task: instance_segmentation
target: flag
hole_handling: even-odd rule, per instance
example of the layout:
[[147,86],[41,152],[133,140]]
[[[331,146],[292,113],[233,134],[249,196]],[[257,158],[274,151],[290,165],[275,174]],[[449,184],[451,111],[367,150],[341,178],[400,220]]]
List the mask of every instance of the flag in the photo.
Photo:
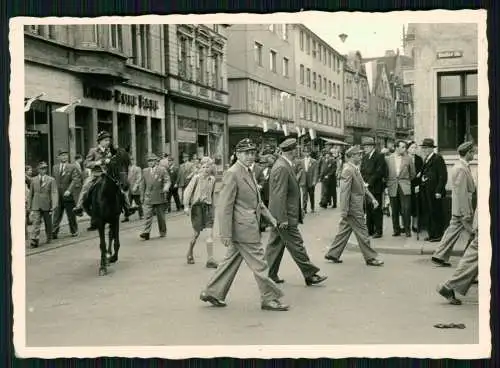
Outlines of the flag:
[[302,128],[301,136],[306,135],[306,129],[304,128]]
[[33,103],[33,102],[37,100],[45,95],[45,93],[41,93],[40,95],[30,98],[27,102],[26,100],[24,110],[26,112],[30,110]]
[[55,112],[66,113],[70,113],[72,109],[72,108],[81,103],[81,100],[79,99],[69,104],[58,108],[53,111]]
[[296,127],[297,136],[300,137],[301,135],[301,131],[299,127]]
[[275,122],[276,130],[280,130],[280,126],[279,122]]
[[286,123],[285,122],[282,126],[283,130],[285,136],[288,136],[288,127]]
[[268,129],[267,121],[265,120],[262,121],[263,128],[263,132],[265,133],[269,130]]
[[412,115],[413,115],[413,111],[412,106],[411,104],[408,104],[409,114]]
[[310,128],[309,129],[309,133],[311,140],[317,139],[316,138],[316,133],[314,129]]

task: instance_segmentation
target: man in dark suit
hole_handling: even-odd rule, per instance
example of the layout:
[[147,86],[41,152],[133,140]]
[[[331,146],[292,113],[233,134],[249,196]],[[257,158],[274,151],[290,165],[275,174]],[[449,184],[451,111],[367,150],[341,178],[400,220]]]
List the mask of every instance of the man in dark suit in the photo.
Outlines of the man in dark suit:
[[68,152],[65,148],[58,151],[59,164],[53,166],[52,173],[57,184],[59,197],[58,201],[58,205],[55,211],[53,221],[53,229],[52,238],[57,239],[63,215],[66,212],[70,228],[71,236],[75,237],[78,236],[78,226],[75,215],[73,211],[82,186],[82,179],[81,172],[76,165],[68,162],[69,158]]
[[369,235],[379,239],[383,234],[383,215],[381,207],[382,199],[382,195],[384,191],[384,180],[387,176],[387,167],[384,155],[378,152],[375,147],[375,140],[370,137],[363,137],[362,144],[365,154],[362,159],[360,171],[364,181],[368,184],[368,189],[380,205],[375,208],[370,200],[366,202],[366,223]]
[[310,202],[311,212],[315,212],[315,188],[318,181],[318,161],[311,157],[310,153],[310,149],[306,147],[303,152],[304,152],[304,158],[300,162],[301,167],[304,173],[301,183],[303,198],[303,209],[306,214],[307,212],[307,204],[309,198]]
[[173,196],[175,203],[178,212],[182,209],[182,205],[180,201],[178,185],[179,171],[179,167],[175,165],[173,157],[169,155],[168,160],[168,164],[167,169],[169,176],[170,174],[171,185],[167,195],[167,211],[171,213],[171,200]]
[[431,216],[427,222],[428,226],[428,237],[424,240],[432,242],[439,242],[445,230],[443,200],[446,194],[446,185],[448,177],[447,168],[444,160],[441,155],[435,152],[436,147],[432,138],[425,138],[420,146],[424,157],[425,157],[421,177],[423,194],[425,199],[425,212],[427,216]]
[[308,286],[323,282],[328,277],[318,275],[319,268],[312,264],[303,243],[302,237],[298,228],[299,223],[303,223],[301,204],[300,188],[293,167],[293,163],[296,156],[296,150],[297,144],[295,138],[289,138],[280,144],[282,155],[272,167],[269,180],[270,192],[269,210],[273,216],[279,222],[279,229],[272,229],[270,235],[266,251],[266,257],[269,267],[269,277],[278,283],[284,282],[278,276],[279,266],[286,247],[302,273]]
[[336,208],[336,198],[334,203],[332,203],[332,197],[331,188],[332,180],[336,180],[337,165],[335,160],[333,160],[330,152],[325,152],[323,160],[321,166],[320,179],[322,184],[321,189],[321,194],[320,207],[325,208],[330,204],[333,204]]

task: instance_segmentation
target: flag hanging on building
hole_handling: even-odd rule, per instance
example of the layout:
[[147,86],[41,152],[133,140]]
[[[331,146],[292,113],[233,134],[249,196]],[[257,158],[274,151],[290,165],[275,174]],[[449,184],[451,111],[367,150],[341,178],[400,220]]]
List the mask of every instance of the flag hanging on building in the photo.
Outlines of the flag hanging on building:
[[32,103],[45,95],[45,93],[41,93],[40,95],[33,97],[29,99],[25,102],[24,111],[27,112],[31,109],[31,105],[34,104]]
[[299,127],[296,127],[297,136],[300,137],[301,135],[301,131]]
[[302,136],[306,135],[306,129],[304,128],[302,128],[301,135]]
[[290,135],[288,133],[288,127],[286,123],[285,122],[282,126],[285,137],[286,136]]
[[54,110],[54,112],[67,113],[69,114],[72,110],[77,105],[81,103],[81,100],[79,99],[69,104],[58,108]]
[[309,129],[309,133],[311,140],[317,139],[316,138],[316,133],[314,129],[310,128]]
[[279,122],[275,122],[276,129],[279,130],[280,130],[280,126]]
[[263,128],[263,132],[266,133],[268,130],[268,125],[266,120],[263,120],[262,123]]

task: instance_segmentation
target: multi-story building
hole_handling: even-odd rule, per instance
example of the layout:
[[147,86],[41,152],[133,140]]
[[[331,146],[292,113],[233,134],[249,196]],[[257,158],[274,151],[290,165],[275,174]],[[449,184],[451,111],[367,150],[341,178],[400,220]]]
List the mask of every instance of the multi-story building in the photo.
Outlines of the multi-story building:
[[267,144],[275,146],[284,138],[286,133],[294,135],[295,129],[294,118],[295,78],[293,40],[289,24],[235,24],[228,29],[228,59],[227,63],[228,75],[230,109],[229,114],[229,144],[231,151],[238,141],[246,137],[252,138],[259,146]]
[[369,123],[370,97],[370,93],[367,75],[365,66],[362,61],[362,57],[359,51],[355,52],[350,52],[347,56],[344,68],[344,131],[346,142],[350,144],[360,144],[363,137],[372,135],[370,134],[371,127]]
[[335,143],[339,140],[344,141],[344,111],[343,107],[344,97],[344,68],[345,58],[309,29],[301,24],[293,24],[292,29],[295,63],[297,104],[296,111],[296,124],[300,130],[310,131],[315,133],[305,135],[306,140],[311,136],[318,139],[312,139],[313,147],[320,148],[324,142]]
[[229,101],[227,77],[227,25],[179,24],[165,25],[166,69],[168,92],[166,102],[166,120],[170,123],[169,150],[176,158],[185,153],[199,156],[208,155],[214,159],[219,172],[222,171],[229,155],[227,150],[228,134],[227,126],[229,106]]
[[[59,149],[69,149],[72,160],[78,152],[85,156],[91,146],[95,145],[98,131],[106,130],[112,133],[114,143],[124,147],[130,147],[132,155],[140,164],[144,164],[146,155],[150,152],[162,153],[168,139],[164,105],[165,89],[163,76],[165,72],[162,49],[163,37],[162,27],[158,25],[89,25],[35,25],[25,26],[25,99],[42,95],[25,115],[26,164],[34,165],[43,160],[51,166]],[[80,100],[76,108],[68,109],[68,113],[61,113],[53,110],[73,103]]]

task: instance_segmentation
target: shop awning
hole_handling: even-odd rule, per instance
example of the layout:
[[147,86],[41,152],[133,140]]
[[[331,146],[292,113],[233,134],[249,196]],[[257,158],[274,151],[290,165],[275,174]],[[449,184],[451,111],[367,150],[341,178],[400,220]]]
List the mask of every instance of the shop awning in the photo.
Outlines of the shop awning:
[[327,142],[332,144],[345,146],[349,146],[350,145],[342,141],[328,138],[322,137],[320,138]]

